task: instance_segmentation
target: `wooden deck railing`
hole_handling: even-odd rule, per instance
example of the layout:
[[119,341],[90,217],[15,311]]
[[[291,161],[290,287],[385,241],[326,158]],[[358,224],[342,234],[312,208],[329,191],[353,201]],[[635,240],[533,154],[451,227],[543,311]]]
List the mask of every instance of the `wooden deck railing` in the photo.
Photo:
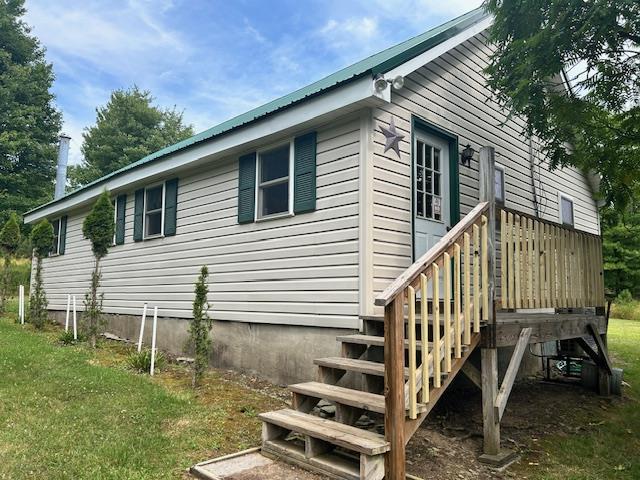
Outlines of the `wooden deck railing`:
[[502,209],[500,210],[500,222],[501,261],[496,273],[500,278],[500,304],[503,309],[564,308],[599,307],[605,305],[602,256],[602,246],[600,237],[579,231],[557,224]]
[[[392,446],[390,456],[399,455],[404,462],[404,423],[407,410],[410,419],[416,419],[422,405],[429,403],[430,388],[440,388],[442,376],[452,371],[452,360],[462,358],[462,347],[471,343],[472,332],[479,334],[482,320],[486,320],[490,306],[489,293],[489,244],[489,222],[486,214],[489,204],[483,201],[457,224],[432,248],[412,265],[375,299],[376,305],[385,306],[385,370],[386,400],[385,433]],[[408,382],[405,390],[404,350],[408,350]],[[417,323],[418,315],[420,319],[419,330]],[[405,318],[408,324],[405,333]]]

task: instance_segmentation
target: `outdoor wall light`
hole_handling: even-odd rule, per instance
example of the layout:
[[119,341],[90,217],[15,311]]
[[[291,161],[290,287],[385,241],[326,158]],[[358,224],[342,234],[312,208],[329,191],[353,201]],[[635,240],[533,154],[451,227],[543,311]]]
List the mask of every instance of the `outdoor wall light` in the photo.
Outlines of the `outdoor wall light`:
[[379,93],[385,90],[389,84],[396,90],[403,88],[404,84],[404,77],[400,75],[397,76],[392,79],[387,79],[381,74],[377,74],[374,80],[374,86],[375,90]]
[[473,154],[474,156],[475,150],[469,145],[471,144],[467,144],[467,145],[461,153],[460,152],[461,158],[461,164],[465,166],[470,167],[471,160],[473,159]]

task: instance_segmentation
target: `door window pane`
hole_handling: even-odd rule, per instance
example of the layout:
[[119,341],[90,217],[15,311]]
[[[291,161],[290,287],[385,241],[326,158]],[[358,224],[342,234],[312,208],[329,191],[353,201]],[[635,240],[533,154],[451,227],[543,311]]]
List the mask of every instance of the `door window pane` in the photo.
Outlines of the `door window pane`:
[[415,173],[416,183],[415,187],[416,191],[415,198],[416,199],[415,212],[416,216],[427,219],[441,220],[442,185],[441,164],[441,151],[437,148],[416,140],[416,158]]

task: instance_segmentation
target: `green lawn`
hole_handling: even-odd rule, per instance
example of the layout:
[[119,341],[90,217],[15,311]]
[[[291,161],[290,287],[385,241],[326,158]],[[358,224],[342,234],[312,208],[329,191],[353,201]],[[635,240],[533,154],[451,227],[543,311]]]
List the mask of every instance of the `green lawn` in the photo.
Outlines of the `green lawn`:
[[624,379],[631,387],[624,387],[624,399],[604,403],[596,410],[588,412],[586,418],[581,414],[570,421],[583,426],[591,425],[587,433],[571,435],[552,436],[541,439],[539,447],[546,453],[542,458],[529,459],[525,456],[522,463],[515,469],[519,477],[535,479],[597,480],[606,479],[640,479],[640,321],[611,319],[609,327],[609,349],[615,366],[624,369]]
[[171,366],[155,378],[132,373],[124,368],[126,348],[112,342],[95,352],[84,346],[63,347],[57,344],[58,329],[43,333],[15,324],[12,319],[2,318],[0,322],[0,479],[150,479],[181,478],[186,468],[199,460],[259,445],[260,426],[255,413],[280,406],[280,402],[223,378],[221,373],[212,371],[197,395],[189,388],[189,374],[183,367]]

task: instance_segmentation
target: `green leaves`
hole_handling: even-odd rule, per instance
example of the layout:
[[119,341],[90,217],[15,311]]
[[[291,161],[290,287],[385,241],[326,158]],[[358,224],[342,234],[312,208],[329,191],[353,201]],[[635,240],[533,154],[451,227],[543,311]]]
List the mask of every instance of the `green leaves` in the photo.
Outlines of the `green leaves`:
[[195,355],[193,378],[192,383],[193,387],[198,386],[208,365],[211,342],[209,337],[209,333],[212,328],[212,321],[208,314],[209,306],[207,299],[208,293],[208,276],[209,274],[207,266],[202,266],[198,279],[195,285],[195,297],[193,305],[193,318],[191,322],[189,330],[190,334],[190,339],[195,351]]
[[162,109],[151,104],[154,99],[149,91],[142,91],[135,86],[131,89],[114,91],[106,105],[97,109],[96,124],[85,131],[82,149],[85,158],[83,164],[69,169],[69,176],[73,186],[81,186],[139,160],[147,155],[193,135],[193,128],[189,125],[184,125],[182,112],[172,109]]
[[107,255],[109,247],[112,246],[115,229],[114,214],[115,216],[114,208],[108,191],[104,190],[97,200],[93,208],[84,220],[82,229],[84,237],[90,240],[92,244],[92,250],[97,259],[99,259]]
[[4,251],[5,255],[9,256],[14,255],[20,244],[21,240],[20,224],[19,219],[15,212],[11,212],[9,218],[0,231],[0,247]]
[[29,34],[29,28],[20,18],[24,13],[24,0],[14,0],[0,3],[0,87],[0,221],[5,221],[10,210],[22,213],[50,199],[52,195],[56,161],[57,136],[61,126],[61,116],[53,104],[54,96],[50,91],[54,78],[51,64],[46,63],[44,52],[37,39]]
[[[640,82],[640,2],[629,0],[608,1],[604,0],[527,0],[516,2],[501,0],[489,0],[484,4],[496,19],[491,31],[491,40],[496,47],[486,71],[489,85],[504,106],[527,119],[526,134],[538,136],[553,167],[571,165],[600,174],[603,178],[601,189],[607,201],[622,207],[629,202],[640,179]],[[567,75],[575,77],[577,73],[584,72],[572,81],[573,93],[567,91],[562,71],[577,67]]]
[[42,219],[32,230],[31,235],[32,245],[38,257],[44,257],[48,255],[52,248],[54,237],[54,232],[53,227],[47,219]]

